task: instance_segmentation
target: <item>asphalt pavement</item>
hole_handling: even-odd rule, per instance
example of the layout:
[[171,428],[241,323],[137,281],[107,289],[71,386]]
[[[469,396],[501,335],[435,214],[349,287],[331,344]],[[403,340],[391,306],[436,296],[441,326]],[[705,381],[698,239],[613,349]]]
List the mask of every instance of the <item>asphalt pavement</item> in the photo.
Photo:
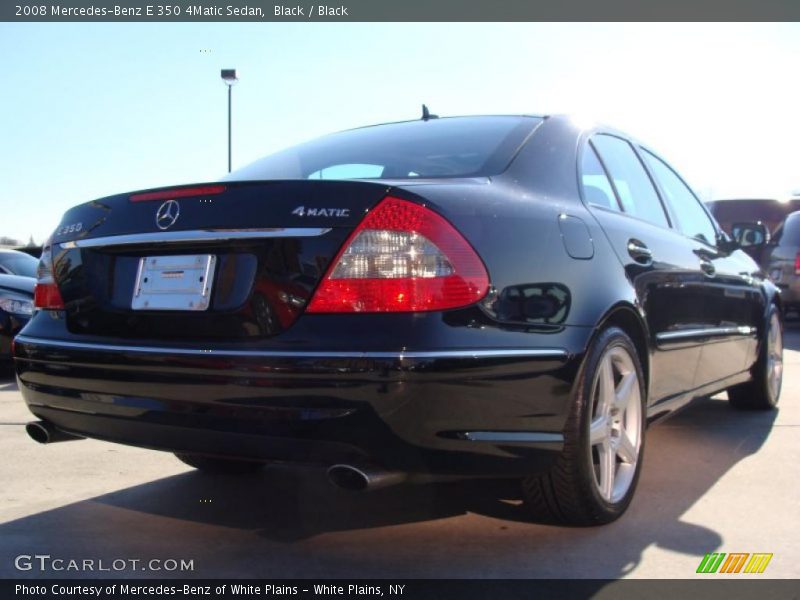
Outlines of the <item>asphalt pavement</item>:
[[470,483],[403,485],[358,495],[331,487],[320,469],[271,466],[255,476],[213,478],[194,472],[169,454],[89,440],[40,446],[28,438],[22,426],[31,419],[12,376],[0,375],[0,577],[98,577],[421,578],[459,577],[474,578],[692,578],[706,552],[773,553],[773,557],[762,577],[791,578],[800,570],[800,323],[787,323],[784,388],[778,412],[739,412],[729,407],[724,395],[695,401],[690,407],[648,431],[642,479],[630,510],[617,523],[597,528],[568,528],[528,522],[514,489]]

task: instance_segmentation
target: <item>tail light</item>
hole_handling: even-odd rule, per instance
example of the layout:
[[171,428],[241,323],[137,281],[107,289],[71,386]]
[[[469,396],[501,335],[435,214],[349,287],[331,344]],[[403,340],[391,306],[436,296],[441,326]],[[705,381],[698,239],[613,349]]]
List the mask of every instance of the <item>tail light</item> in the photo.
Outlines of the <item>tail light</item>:
[[480,258],[459,232],[441,216],[427,208],[401,199],[386,197],[370,212],[353,232],[336,257],[306,310],[313,313],[370,312],[410,312],[452,309],[472,304],[486,295],[489,285],[488,274]]
[[64,308],[64,303],[54,277],[52,250],[51,241],[48,239],[44,244],[37,271],[37,280],[34,291],[34,304],[35,308],[42,309],[55,310]]
[[794,267],[795,265],[795,275],[800,275],[800,251],[798,251],[795,258],[795,262]]

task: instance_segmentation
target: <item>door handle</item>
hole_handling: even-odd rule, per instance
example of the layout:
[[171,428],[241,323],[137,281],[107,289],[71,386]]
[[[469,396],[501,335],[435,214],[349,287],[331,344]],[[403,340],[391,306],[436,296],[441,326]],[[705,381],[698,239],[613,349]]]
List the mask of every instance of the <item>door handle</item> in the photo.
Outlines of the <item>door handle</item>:
[[705,260],[701,260],[700,267],[704,274],[709,277],[714,277],[716,272],[715,267],[712,262]]
[[653,256],[652,251],[641,241],[634,239],[630,239],[627,245],[627,249],[630,256],[637,262],[643,264],[648,264],[652,262]]

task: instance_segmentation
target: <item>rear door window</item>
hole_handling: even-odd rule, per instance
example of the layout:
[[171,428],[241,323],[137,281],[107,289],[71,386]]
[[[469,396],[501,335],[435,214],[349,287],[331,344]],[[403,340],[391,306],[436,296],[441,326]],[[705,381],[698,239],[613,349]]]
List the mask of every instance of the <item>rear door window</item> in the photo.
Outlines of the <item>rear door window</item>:
[[669,223],[655,188],[637,155],[630,144],[621,138],[605,134],[593,136],[591,143],[597,151],[611,179],[624,212],[633,216],[663,227],[669,227]]
[[716,230],[713,223],[692,191],[669,166],[656,156],[643,149],[643,154],[663,192],[666,201],[671,208],[676,221],[677,228],[686,236],[697,239],[712,245],[716,243]]

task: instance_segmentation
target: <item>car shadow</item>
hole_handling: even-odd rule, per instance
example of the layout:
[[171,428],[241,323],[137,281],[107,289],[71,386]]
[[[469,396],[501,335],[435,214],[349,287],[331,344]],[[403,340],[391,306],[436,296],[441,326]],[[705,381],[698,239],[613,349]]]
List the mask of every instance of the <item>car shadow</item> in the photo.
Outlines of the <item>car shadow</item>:
[[[635,500],[625,517],[609,526],[597,528],[567,528],[531,522],[512,483],[469,481],[420,485],[400,485],[367,493],[350,493],[329,486],[321,470],[273,465],[256,475],[240,477],[209,477],[196,472],[182,473],[36,514],[0,525],[0,546],[7,555],[26,549],[41,549],[60,556],[148,556],[168,548],[174,556],[210,552],[213,562],[204,561],[204,571],[191,576],[370,577],[551,577],[616,578],[630,573],[640,563],[644,550],[653,545],[697,557],[722,546],[721,534],[681,518],[730,468],[759,449],[769,435],[776,413],[734,411],[723,398],[698,400],[663,424],[649,429],[644,469]],[[1,565],[0,576],[26,576]],[[62,572],[46,576],[81,577],[80,573]]]

